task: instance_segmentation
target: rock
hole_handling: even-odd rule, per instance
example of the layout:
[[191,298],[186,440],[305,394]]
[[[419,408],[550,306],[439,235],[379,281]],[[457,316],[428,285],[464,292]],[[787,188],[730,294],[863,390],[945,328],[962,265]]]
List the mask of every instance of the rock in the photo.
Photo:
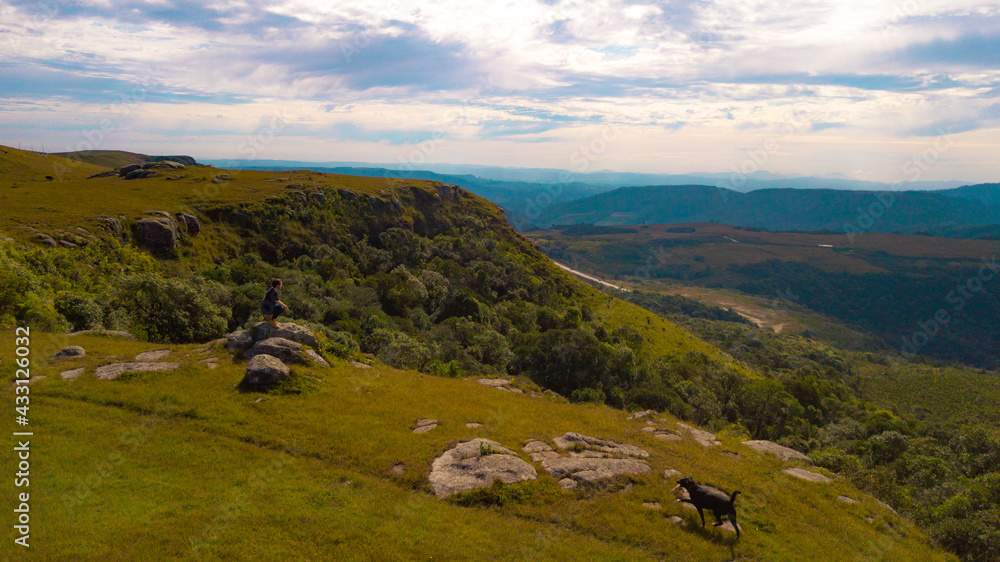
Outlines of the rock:
[[59,243],[62,246],[66,248],[73,249],[78,248],[77,244],[75,244],[66,240],[60,240]]
[[390,475],[400,477],[404,475],[405,469],[405,465],[402,463],[396,463],[390,468],[389,473]]
[[58,243],[50,236],[43,233],[39,233],[34,236],[43,244],[52,247],[57,247]]
[[546,451],[553,451],[552,447],[546,443],[542,441],[537,440],[533,440],[528,442],[522,449],[522,451],[529,454],[532,453],[536,453]]
[[482,385],[495,388],[501,388],[507,386],[509,386],[511,382],[509,380],[501,378],[479,378],[476,382]]
[[330,367],[330,364],[321,356],[315,351],[311,349],[307,349],[304,353],[313,362],[318,365],[326,367]]
[[87,370],[83,367],[78,368],[61,372],[60,375],[62,380],[74,380],[80,376]]
[[484,425],[478,422],[470,421],[471,422],[466,422],[466,427],[469,428],[479,428],[483,426]]
[[169,219],[156,217],[158,218],[143,218],[139,220],[135,227],[134,231],[136,238],[138,244],[152,251],[163,252],[171,251],[176,247],[178,236],[175,223]]
[[149,362],[158,361],[166,357],[171,353],[169,349],[165,349],[161,350],[156,350],[144,352],[139,354],[135,357],[135,361],[140,362]]
[[350,361],[349,364],[354,367],[356,368],[363,369],[370,369],[371,367],[372,366],[366,364],[355,361]]
[[683,439],[680,436],[669,431],[661,430],[654,433],[654,437],[662,440],[671,441],[679,441]]
[[188,214],[178,213],[176,217],[179,224],[183,225],[185,230],[188,235],[193,236],[197,235],[200,231],[201,227],[199,220],[195,216]]
[[537,473],[532,466],[498,443],[490,440],[478,438],[460,444],[445,452],[433,461],[429,479],[434,493],[440,498],[491,486],[495,479],[510,484],[537,479]]
[[180,367],[180,363],[172,363],[158,362],[154,363],[136,362],[129,362],[127,363],[117,363],[103,366],[95,369],[95,377],[100,380],[115,380],[124,373],[129,372],[149,372],[174,370]]
[[647,410],[645,411],[637,412],[626,418],[630,420],[637,419],[641,419],[648,416],[653,415],[656,413],[654,410]]
[[663,474],[665,479],[670,481],[674,481],[680,478],[683,474],[682,472],[672,469],[666,469]]
[[172,171],[185,169],[185,165],[171,160],[160,160],[162,161],[150,162],[143,165],[143,169],[163,170]]
[[570,478],[564,478],[558,481],[560,487],[564,490],[571,490],[577,488],[578,482]]
[[89,330],[84,330],[70,333],[69,336],[86,335],[98,335],[103,336],[116,337],[134,341],[135,339],[129,332],[113,330],[91,329]]
[[650,467],[646,462],[633,459],[609,458],[560,458],[545,459],[541,462],[543,469],[557,479],[571,478],[580,482],[596,482],[600,480],[612,479],[620,475],[629,474],[642,474],[650,471]]
[[71,358],[84,357],[86,353],[84,348],[79,346],[67,346],[52,356],[52,359]]
[[878,504],[893,514],[898,515],[897,511],[887,504],[881,501],[876,498],[875,501]]
[[87,177],[86,179],[90,179],[101,178],[106,177],[117,176],[118,174],[117,170],[111,170],[103,172],[97,173]]
[[847,496],[841,495],[836,498],[837,501],[848,504],[856,504],[859,502]]
[[653,426],[645,426],[641,428],[641,431],[645,432],[652,433],[656,431],[656,428]]
[[226,339],[225,348],[229,350],[237,351],[241,351],[249,348],[253,345],[254,341],[250,333],[244,330],[239,330],[228,335]]
[[338,193],[341,198],[352,201],[358,199],[359,195],[347,189],[339,188]]
[[252,386],[267,386],[281,381],[287,379],[290,373],[288,366],[276,357],[265,354],[260,354],[253,357],[249,362],[247,366],[244,382]]
[[436,428],[439,424],[438,420],[434,419],[425,418],[416,421],[414,429],[411,431],[414,433],[426,433]]
[[282,323],[279,328],[275,328],[266,322],[259,322],[251,327],[250,332],[253,341],[256,342],[276,337],[282,338],[315,348],[317,345],[317,340],[314,334],[306,328],[293,323]]
[[791,476],[814,483],[829,483],[833,481],[830,478],[824,475],[798,468],[788,468],[782,471]]
[[157,172],[153,170],[142,169],[138,169],[129,172],[123,176],[125,180],[143,179],[155,176],[157,175]]
[[661,504],[659,502],[655,501],[646,501],[642,504],[644,508],[652,510],[657,510],[661,508]]
[[231,177],[227,174],[217,174],[211,181],[216,184],[221,183],[225,181],[230,181]]
[[315,202],[320,206],[324,206],[326,203],[326,197],[324,193],[320,192],[313,192],[311,195]]
[[640,448],[633,445],[623,444],[608,440],[604,440],[579,434],[574,432],[568,432],[562,436],[554,439],[553,441],[560,449],[578,449],[599,451],[599,452],[644,458],[649,456],[648,452]]
[[683,423],[678,423],[677,426],[683,430],[687,431],[696,442],[706,447],[716,446],[722,444],[717,439],[715,435],[704,430],[698,429]]
[[[736,529],[731,522],[727,519],[721,526],[717,527],[721,531],[725,533],[737,534]],[[742,527],[737,524],[741,534],[743,531]]]
[[98,222],[103,229],[114,235],[116,239],[121,240],[123,239],[123,230],[120,222],[117,218],[109,216],[98,216],[87,219]]
[[299,355],[302,351],[302,345],[296,342],[280,337],[272,337],[265,340],[259,341],[252,347],[244,352],[244,356],[248,358],[252,358],[259,355],[270,355],[280,360],[285,363],[304,363],[304,360]]
[[143,167],[138,164],[133,164],[131,165],[123,166],[117,170],[117,174],[122,177],[126,176],[128,173],[139,170]]
[[685,526],[686,524],[683,518],[680,517],[675,515],[674,515],[667,517],[667,520],[672,523],[679,526]]
[[797,460],[812,464],[811,458],[802,453],[790,448],[779,445],[770,441],[762,440],[756,440],[754,441],[745,441],[742,444],[752,449],[762,452],[770,453],[785,461]]

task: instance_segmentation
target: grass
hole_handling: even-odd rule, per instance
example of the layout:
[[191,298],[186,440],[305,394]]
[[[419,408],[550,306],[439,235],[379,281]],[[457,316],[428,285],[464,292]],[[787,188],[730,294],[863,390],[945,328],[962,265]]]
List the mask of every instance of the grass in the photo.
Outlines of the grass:
[[[707,450],[691,441],[662,442],[641,431],[644,421],[626,420],[627,413],[595,405],[574,405],[486,388],[469,380],[438,378],[381,366],[361,370],[339,361],[330,368],[304,366],[297,371],[316,384],[309,392],[285,394],[242,393],[236,388],[244,368],[216,346],[167,346],[185,364],[180,370],[101,382],[88,373],[73,381],[59,380],[58,371],[79,366],[91,367],[165,346],[93,336],[75,336],[72,341],[88,350],[87,357],[53,364],[41,354],[50,335],[36,334],[33,339],[35,373],[49,376],[32,384],[31,427],[34,432],[32,506],[38,510],[31,552],[15,552],[19,559],[141,559],[326,558],[347,559],[486,558],[719,560],[734,557],[767,560],[873,558],[892,560],[944,559],[908,521],[891,514],[843,482],[817,486],[781,474],[782,462],[749,450],[721,435],[724,446]],[[432,459],[456,441],[477,437],[490,438],[516,451],[528,439],[549,439],[568,431],[621,440],[647,448],[653,472],[614,492],[564,492],[539,468],[539,482],[498,488],[458,501],[439,501],[428,491],[427,476]],[[669,467],[728,490],[743,489],[738,506],[744,537],[737,542],[709,529],[675,527],[664,517],[684,514],[670,495],[674,483],[661,476]],[[440,419],[440,426],[427,434],[410,433],[414,420],[426,417]],[[213,371],[195,360],[214,355],[221,365]],[[862,501],[855,506],[835,501],[841,493]],[[397,462],[406,466],[402,477],[388,472]],[[1,360],[10,365],[11,345],[4,346]],[[649,511],[641,503],[654,499],[662,508]],[[4,472],[13,470],[11,455],[3,456]],[[482,428],[467,429],[470,420],[483,422]],[[738,458],[720,453],[721,448],[738,452]]]

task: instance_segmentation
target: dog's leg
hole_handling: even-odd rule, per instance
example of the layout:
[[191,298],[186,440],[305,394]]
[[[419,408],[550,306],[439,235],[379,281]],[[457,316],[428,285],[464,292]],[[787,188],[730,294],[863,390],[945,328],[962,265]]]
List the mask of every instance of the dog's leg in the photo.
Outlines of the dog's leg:
[[701,518],[703,529],[705,526],[705,519],[704,515],[703,510],[700,506],[695,505],[699,514]]
[[735,510],[733,510],[728,513],[728,520],[732,525],[736,532],[738,539],[740,536],[740,531],[739,527],[737,523],[737,518]]
[[713,510],[713,515],[715,516],[716,522],[712,524],[715,526],[719,526],[723,525],[723,522],[721,518],[720,514]]

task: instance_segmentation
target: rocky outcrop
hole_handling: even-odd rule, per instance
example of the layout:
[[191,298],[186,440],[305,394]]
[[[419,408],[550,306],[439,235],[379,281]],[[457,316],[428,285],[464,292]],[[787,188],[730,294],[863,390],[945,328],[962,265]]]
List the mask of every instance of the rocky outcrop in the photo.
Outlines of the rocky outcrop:
[[98,222],[104,230],[112,234],[116,239],[120,241],[124,239],[124,232],[120,222],[117,218],[109,216],[97,216],[87,220],[90,220]]
[[116,172],[118,176],[123,177],[132,172],[143,169],[140,164],[132,164],[130,165],[124,166],[118,169]]
[[290,373],[289,367],[279,359],[273,356],[265,354],[261,354],[253,357],[247,365],[244,381],[248,385],[257,387],[264,386],[269,386],[281,381],[287,379]]
[[180,367],[180,363],[154,362],[130,362],[126,363],[117,363],[103,366],[95,369],[95,378],[102,380],[112,380],[116,379],[125,373],[149,372],[174,370]]
[[457,445],[434,460],[429,478],[432,489],[439,499],[453,495],[491,486],[495,480],[510,484],[537,479],[537,472],[533,467],[514,453],[497,442],[485,439],[474,439]]
[[279,328],[275,328],[266,322],[261,322],[252,326],[250,330],[250,335],[253,341],[256,342],[274,337],[282,338],[315,348],[317,345],[317,340],[314,334],[306,328],[293,323],[281,323]]
[[641,474],[649,472],[651,468],[646,462],[635,459],[611,458],[570,458],[561,457],[544,460],[541,463],[543,468],[556,479],[569,478],[580,483],[595,483],[602,480],[610,480],[620,475],[633,474]]
[[720,445],[721,443],[714,434],[700,429],[698,429],[683,423],[678,423],[677,425],[680,429],[685,431],[698,443],[706,447],[711,447]]
[[155,170],[143,169],[137,169],[129,172],[123,176],[125,180],[145,179],[151,177],[158,175]]
[[558,452],[544,441],[536,440],[529,441],[522,449],[536,462],[540,462],[544,470],[557,479],[564,490],[574,489],[581,484],[594,484],[613,480],[620,475],[648,473],[651,469],[650,465],[641,459],[649,456],[648,452],[636,446],[570,432],[552,440],[563,453]]
[[303,350],[301,344],[281,337],[272,337],[265,340],[258,341],[251,348],[244,352],[244,356],[248,358],[252,358],[259,355],[269,355],[278,359],[285,363],[303,363],[305,362],[300,355]]
[[147,249],[158,252],[165,252],[173,250],[177,246],[178,234],[174,220],[162,217],[140,219],[136,225],[134,231],[137,243]]
[[501,378],[481,378],[476,380],[481,385],[502,390],[513,393],[522,394],[522,390],[512,387],[510,380]]
[[636,446],[592,437],[573,432],[569,432],[561,436],[554,439],[553,442],[561,449],[571,449],[575,452],[580,453],[588,450],[610,455],[632,456],[634,457],[645,458],[649,456],[648,452]]
[[52,359],[74,358],[86,356],[85,348],[79,346],[67,346],[52,356]]
[[143,165],[142,168],[148,170],[158,170],[173,171],[185,169],[185,165],[175,161],[169,160],[161,160],[159,161],[149,162]]
[[741,444],[758,451],[772,454],[784,461],[798,460],[812,465],[812,462],[810,458],[804,454],[793,449],[779,445],[770,441],[762,440],[757,440],[753,441],[746,441]]

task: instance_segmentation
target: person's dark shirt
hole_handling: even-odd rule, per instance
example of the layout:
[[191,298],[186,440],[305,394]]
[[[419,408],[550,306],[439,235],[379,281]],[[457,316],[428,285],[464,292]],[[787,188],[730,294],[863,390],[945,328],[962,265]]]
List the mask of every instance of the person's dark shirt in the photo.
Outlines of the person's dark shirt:
[[278,293],[276,289],[272,287],[267,292],[263,300],[265,304],[275,305],[279,299]]

